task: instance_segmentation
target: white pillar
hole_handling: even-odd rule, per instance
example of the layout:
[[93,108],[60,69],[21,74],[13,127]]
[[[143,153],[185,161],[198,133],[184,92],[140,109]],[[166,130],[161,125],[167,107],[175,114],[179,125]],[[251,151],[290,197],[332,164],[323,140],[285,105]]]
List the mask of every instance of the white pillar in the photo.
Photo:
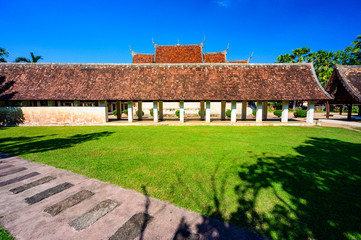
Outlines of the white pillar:
[[282,106],[282,111],[281,122],[288,122],[288,113],[289,105],[289,101],[283,101]]
[[163,101],[159,101],[159,120],[163,120]]
[[257,101],[256,112],[256,122],[262,122],[262,101]]
[[268,103],[267,101],[263,101],[262,104],[262,120],[267,120]]
[[246,120],[247,112],[247,101],[242,101],[242,120]]
[[226,101],[221,101],[221,120],[225,120],[226,105]]
[[236,109],[237,111],[236,106],[236,101],[232,101],[231,104],[231,122],[233,122],[233,123],[237,121],[236,118]]
[[127,113],[128,117],[128,122],[133,122],[133,101],[128,101],[128,108],[127,112],[129,113]]
[[200,114],[201,120],[204,120],[205,118],[205,112],[204,101],[201,101],[200,104]]
[[210,101],[206,101],[206,122],[211,122],[210,116],[211,114],[211,112],[210,109],[211,111],[210,106]]
[[[100,105],[101,107],[105,107],[105,111],[106,121],[108,121],[108,108],[107,101],[103,101],[105,100],[101,101],[100,100]],[[78,105],[79,107],[79,103],[80,103],[79,101]],[[75,102],[74,103],[75,105]]]
[[142,112],[143,114],[142,107],[142,101],[138,101],[138,120],[142,120]]
[[153,101],[153,114],[154,122],[157,123],[158,121],[158,103],[157,101]]
[[184,101],[180,101],[180,108],[179,112],[180,114],[179,119],[180,117],[180,122],[183,123],[184,121]]
[[307,114],[307,123],[313,123],[314,117],[314,101],[308,101]]

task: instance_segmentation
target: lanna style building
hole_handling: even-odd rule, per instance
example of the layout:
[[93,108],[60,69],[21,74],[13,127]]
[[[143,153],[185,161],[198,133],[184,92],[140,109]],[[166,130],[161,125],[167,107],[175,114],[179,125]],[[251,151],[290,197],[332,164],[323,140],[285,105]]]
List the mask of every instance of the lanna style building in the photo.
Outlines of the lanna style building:
[[[261,122],[267,118],[267,101],[283,101],[283,106],[281,122],[287,122],[289,101],[301,100],[308,101],[307,122],[313,123],[314,101],[332,99],[322,87],[318,81],[312,64],[305,63],[299,64],[268,64],[228,63],[160,63],[153,64],[143,63],[121,64],[94,64],[8,63],[0,63],[0,74],[2,91],[0,98],[4,109],[14,106],[16,102],[21,101],[28,107],[21,107],[25,117],[25,122],[37,124],[44,124],[44,119],[51,124],[92,124],[103,123],[107,121],[107,101],[117,101],[118,117],[120,119],[120,102],[125,100],[128,104],[128,112],[133,112],[133,102],[137,102],[138,108],[138,120],[142,119],[142,102],[150,102],[153,106],[153,117],[154,123],[163,120],[163,102],[177,102],[180,113],[180,121],[184,123],[184,102],[200,102],[201,117],[207,122],[211,121],[211,105],[215,102],[221,102],[221,118],[225,119],[225,108],[226,102],[231,103],[231,122],[237,121],[236,114],[236,102],[243,102],[241,120],[246,119],[246,101],[253,101],[257,102],[256,117],[256,122]],[[97,105],[92,107],[80,107],[81,103],[92,103]],[[47,102],[49,106],[36,106],[38,101]],[[74,102],[73,106],[63,106],[63,102]],[[128,121],[133,122],[134,114],[128,114]]]
[[[325,90],[334,98],[328,101],[327,106],[327,111],[326,115],[329,119],[330,104],[340,105],[340,113],[342,113],[342,106],[347,104],[348,108],[348,120],[351,120],[351,111],[353,105],[359,105],[359,110],[361,103],[361,65],[335,65],[333,73],[330,79],[326,85]],[[358,114],[361,115],[361,109]]]

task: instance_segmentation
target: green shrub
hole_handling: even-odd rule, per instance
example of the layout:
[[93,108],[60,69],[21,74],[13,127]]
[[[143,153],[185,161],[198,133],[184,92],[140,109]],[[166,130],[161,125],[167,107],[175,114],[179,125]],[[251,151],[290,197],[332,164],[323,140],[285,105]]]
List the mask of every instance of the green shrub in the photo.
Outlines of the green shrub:
[[[201,110],[199,110],[198,113],[199,116],[201,116]],[[205,112],[204,110],[204,114],[205,116]]]
[[252,112],[253,116],[257,116],[256,115],[257,110],[253,110]]
[[[144,116],[144,111],[142,111],[142,116]],[[136,112],[136,115],[138,115],[138,109]]]
[[297,117],[301,117],[302,118],[307,116],[307,110],[297,110],[294,112],[294,116]]
[[128,110],[126,109],[125,108],[122,112],[125,114],[128,114]]
[[180,115],[180,112],[181,111],[177,110],[176,109],[175,114],[179,119]]
[[352,113],[358,113],[359,109],[359,107],[356,107],[352,109]]
[[25,119],[22,111],[21,108],[15,107],[5,107],[0,110],[0,126],[16,126],[24,122]]
[[114,110],[113,113],[114,116],[117,116],[117,110]]
[[150,109],[150,115],[153,116],[153,109]]
[[227,117],[231,117],[231,110],[227,110],[225,114],[226,114]]
[[273,112],[275,116],[280,117],[282,116],[282,110],[276,110]]

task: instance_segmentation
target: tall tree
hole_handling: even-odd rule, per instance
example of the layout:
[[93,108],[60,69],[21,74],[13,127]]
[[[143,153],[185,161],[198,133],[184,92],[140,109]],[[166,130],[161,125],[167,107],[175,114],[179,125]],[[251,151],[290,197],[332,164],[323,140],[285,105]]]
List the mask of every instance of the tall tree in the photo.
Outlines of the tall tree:
[[288,53],[278,56],[276,63],[292,63],[313,62],[316,73],[321,84],[325,85],[331,76],[335,64],[348,65],[361,65],[361,34],[352,43],[353,46],[349,46],[342,50],[334,52],[330,51],[320,50],[316,52],[312,52],[309,48],[305,47],[292,50],[292,54]]
[[35,56],[32,51],[30,54],[31,55],[31,59],[30,59],[23,57],[19,57],[15,59],[15,62],[20,62],[35,63],[39,61],[40,59],[44,59],[40,56]]
[[6,57],[10,56],[9,55],[8,51],[6,49],[2,48],[0,48],[0,62],[7,62],[5,58]]

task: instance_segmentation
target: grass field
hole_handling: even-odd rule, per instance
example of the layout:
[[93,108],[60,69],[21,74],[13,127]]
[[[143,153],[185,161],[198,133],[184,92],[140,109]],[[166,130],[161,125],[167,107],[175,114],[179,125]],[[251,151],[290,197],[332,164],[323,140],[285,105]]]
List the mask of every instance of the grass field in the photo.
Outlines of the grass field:
[[315,127],[246,127],[186,126],[172,127],[162,126],[101,127],[24,127],[0,129],[0,152],[17,155],[30,160],[50,165],[135,190],[174,204],[257,232],[267,237],[278,239],[361,239],[361,132],[337,128]]

